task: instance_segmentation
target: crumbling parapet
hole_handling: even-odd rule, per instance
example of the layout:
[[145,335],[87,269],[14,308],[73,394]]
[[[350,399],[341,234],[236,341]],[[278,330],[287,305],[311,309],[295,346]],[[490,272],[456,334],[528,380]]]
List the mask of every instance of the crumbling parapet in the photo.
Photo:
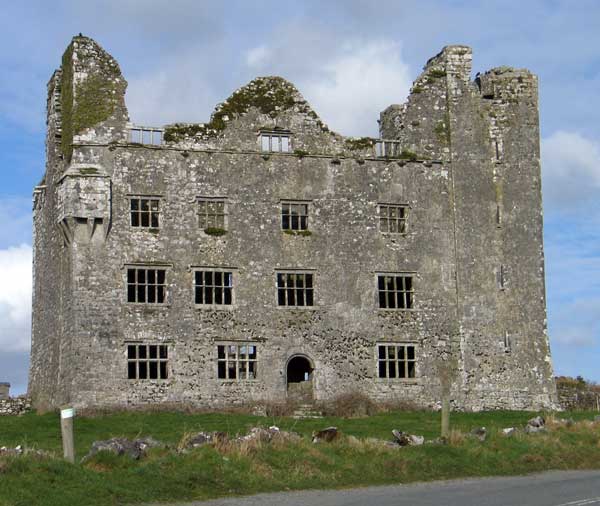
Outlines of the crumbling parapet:
[[121,73],[118,63],[92,39],[80,35],[74,38],[64,54],[60,71],[60,84],[61,146],[62,153],[66,160],[70,160],[73,150],[73,145],[82,142],[109,142],[126,140],[127,136],[126,126],[128,115],[125,103],[125,94],[127,83]]

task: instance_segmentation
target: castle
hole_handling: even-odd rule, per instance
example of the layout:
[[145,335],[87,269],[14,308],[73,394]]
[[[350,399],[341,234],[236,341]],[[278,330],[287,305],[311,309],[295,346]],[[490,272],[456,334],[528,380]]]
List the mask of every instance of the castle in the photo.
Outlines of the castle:
[[325,401],[343,393],[359,392],[377,401],[403,401],[434,408],[448,394],[455,409],[537,409],[557,406],[546,326],[537,78],[527,70],[499,67],[471,79],[471,48],[450,45],[428,61],[404,105],[392,105],[380,114],[380,138],[346,138],[330,130],[292,84],[279,77],[260,77],[239,89],[215,109],[208,123],[144,127],[130,124],[125,102],[126,82],[116,61],[89,37],[75,36],[48,84],[46,173],[34,192],[34,302],[29,393],[37,406],[132,406],[150,403],[186,403],[204,408],[293,399]]

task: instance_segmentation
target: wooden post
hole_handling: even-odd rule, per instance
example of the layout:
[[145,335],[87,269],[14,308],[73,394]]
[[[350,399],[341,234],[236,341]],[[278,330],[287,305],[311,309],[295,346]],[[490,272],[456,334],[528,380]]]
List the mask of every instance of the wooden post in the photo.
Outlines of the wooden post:
[[73,424],[75,412],[74,408],[61,409],[61,431],[62,437],[64,458],[71,463],[75,463],[74,442]]
[[449,396],[445,392],[442,399],[441,422],[441,437],[445,438],[449,438],[449,417],[450,409]]

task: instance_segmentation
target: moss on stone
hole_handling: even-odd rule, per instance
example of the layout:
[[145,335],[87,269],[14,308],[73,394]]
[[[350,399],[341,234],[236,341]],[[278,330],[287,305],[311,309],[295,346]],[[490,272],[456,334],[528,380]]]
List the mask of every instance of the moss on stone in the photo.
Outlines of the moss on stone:
[[177,124],[170,125],[165,128],[163,138],[165,142],[177,142],[182,140],[187,137],[194,137],[198,135],[205,135],[209,129],[205,123],[195,124],[175,123]]
[[376,141],[376,139],[369,137],[362,137],[358,138],[349,138],[345,139],[344,144],[345,147],[350,150],[358,150],[369,149],[373,147]]
[[94,175],[99,173],[98,169],[91,167],[86,167],[88,168],[83,168],[79,169],[80,174],[85,175]]
[[293,154],[300,158],[303,158],[309,155],[309,152],[305,150],[299,149],[295,149],[293,152]]
[[303,236],[305,237],[312,236],[312,232],[309,230],[289,230],[287,229],[282,231],[287,235],[298,236]]
[[201,124],[180,124],[170,125],[165,128],[164,139],[168,142],[178,142],[190,137],[214,137],[224,130],[228,122],[246,113],[253,107],[257,108],[261,113],[274,117],[281,111],[290,109],[295,106],[299,107],[300,111],[309,114],[313,112],[315,118],[317,117],[292,84],[280,77],[272,76],[257,78],[235,92],[225,101],[217,106],[212,115],[209,123]]
[[407,160],[414,161],[418,159],[418,157],[416,153],[407,149],[403,149],[398,157],[398,158]]
[[225,229],[214,227],[209,227],[203,230],[207,235],[214,236],[222,236],[228,233]]
[[433,69],[428,72],[428,76],[434,79],[438,79],[443,77],[447,74],[446,73],[444,70],[438,69]]
[[62,58],[62,69],[60,86],[62,134],[61,139],[61,151],[66,159],[70,159],[72,151],[73,130],[72,125],[73,99],[73,70],[72,66],[73,46],[69,45]]
[[114,112],[120,97],[117,88],[116,79],[120,78],[120,72],[117,65],[112,62],[103,62],[95,71],[80,83],[74,84],[73,73],[73,43],[64,52],[62,60],[61,93],[62,128],[61,148],[64,156],[67,160],[71,158],[73,138],[85,130],[94,126],[108,119]]
[[424,90],[424,88],[420,86],[415,86],[411,89],[411,93],[414,94],[419,94],[423,92]]

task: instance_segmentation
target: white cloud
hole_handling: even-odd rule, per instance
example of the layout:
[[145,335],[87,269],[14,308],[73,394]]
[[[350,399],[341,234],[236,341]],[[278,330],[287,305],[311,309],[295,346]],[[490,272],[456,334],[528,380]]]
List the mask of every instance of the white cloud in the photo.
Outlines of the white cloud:
[[172,60],[168,64],[150,68],[148,73],[130,79],[127,94],[127,102],[130,118],[134,123],[149,126],[159,126],[170,123],[181,122],[201,123],[209,120],[210,113],[216,104],[217,100],[211,88],[211,84],[204,79],[202,68],[197,59],[190,54]]
[[8,352],[15,351],[28,351],[30,344],[32,277],[32,251],[31,246],[24,244],[16,247],[0,250],[0,279],[2,279],[2,290],[0,290],[0,349]]
[[250,49],[246,54],[246,64],[250,67],[256,67],[262,65],[264,61],[268,59],[271,53],[269,49],[264,45],[263,45]]
[[[401,46],[397,43],[385,40],[367,42],[353,41],[331,45],[326,35],[318,30],[290,28],[293,34],[277,40],[280,45],[259,44],[242,55],[246,66],[247,82],[258,74],[267,75],[281,75],[294,83],[324,121],[333,129],[345,135],[378,135],[377,121],[380,112],[392,103],[402,102],[408,94],[412,79],[408,65],[401,59]],[[243,80],[227,85],[231,78],[229,64],[220,57],[226,51],[222,48],[211,48],[211,54],[206,53],[206,47],[197,47],[181,54],[155,71],[129,79],[127,102],[132,122],[158,125],[171,122],[206,122],[215,105],[226,98],[232,90],[247,83]],[[200,61],[212,57],[213,64],[211,73],[207,78]]]
[[333,129],[347,135],[378,135],[377,121],[380,112],[391,104],[404,101],[412,82],[409,67],[401,59],[400,44],[388,41],[377,41],[364,44],[353,43],[344,46],[343,51],[332,60],[323,64],[317,79],[313,77],[301,83],[305,96],[314,106],[317,111]]
[[[268,48],[264,44],[250,50],[246,56],[246,63],[254,71],[259,70],[264,73],[283,75],[294,83],[324,121],[334,130],[346,135],[358,136],[378,134],[377,120],[381,111],[391,104],[404,101],[412,82],[411,70],[401,57],[401,47],[399,43],[388,40],[349,40],[332,44],[330,35],[313,28],[290,27],[278,46]],[[303,41],[301,47],[296,44],[297,40]]]
[[600,142],[585,137],[575,132],[558,131],[542,141],[542,168],[544,180],[544,195],[551,210],[575,210],[600,198]]

